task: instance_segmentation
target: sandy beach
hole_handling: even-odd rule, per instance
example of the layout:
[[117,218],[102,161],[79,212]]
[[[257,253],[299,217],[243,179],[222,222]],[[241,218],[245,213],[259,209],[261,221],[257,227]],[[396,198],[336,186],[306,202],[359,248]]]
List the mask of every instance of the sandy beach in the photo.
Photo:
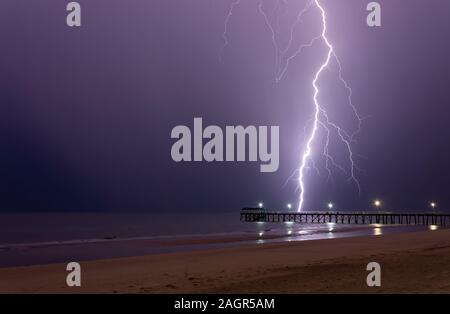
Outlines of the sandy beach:
[[[450,292],[450,229],[437,231],[415,232],[399,234],[284,243],[259,244],[250,246],[152,255],[138,257],[110,259],[81,262],[82,272],[82,287],[68,288],[65,283],[66,273],[66,264],[57,264],[22,267],[0,268],[0,292],[43,293],[61,292],[66,293],[263,293],[401,293]],[[378,288],[370,288],[366,286],[366,264],[374,261],[380,263],[382,270],[382,286]]]

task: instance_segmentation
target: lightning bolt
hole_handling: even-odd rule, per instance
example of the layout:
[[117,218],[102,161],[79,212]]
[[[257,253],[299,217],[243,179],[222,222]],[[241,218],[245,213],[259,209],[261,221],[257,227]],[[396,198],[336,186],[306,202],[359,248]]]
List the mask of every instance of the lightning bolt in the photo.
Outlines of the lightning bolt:
[[[361,189],[355,173],[358,169],[355,163],[354,154],[352,150],[351,142],[354,140],[354,136],[360,131],[363,119],[358,113],[352,101],[352,96],[353,92],[349,85],[342,76],[342,66],[327,36],[327,17],[324,9],[318,0],[313,0],[314,4],[320,11],[322,23],[322,31],[320,37],[327,47],[327,54],[325,59],[316,73],[312,82],[314,90],[313,100],[314,104],[314,114],[312,130],[306,144],[306,148],[302,156],[298,179],[300,188],[300,195],[298,211],[302,211],[305,197],[305,172],[307,165],[307,161],[311,159],[312,151],[312,144],[315,139],[319,125],[325,129],[327,134],[326,141],[323,153],[326,159],[326,167],[330,178],[331,172],[329,165],[330,163],[344,172],[344,168],[337,164],[328,152],[328,148],[330,131],[329,126],[335,129],[340,139],[344,144],[348,153],[350,164],[350,175],[349,179],[355,183],[359,193]],[[332,57],[337,61],[339,80],[343,83],[348,92],[348,102],[358,122],[358,129],[350,135],[338,125],[330,120],[326,110],[320,104],[318,99],[319,91],[318,82],[322,73],[330,64]]]
[[228,33],[228,29],[229,23],[233,14],[233,12],[236,6],[238,6],[241,2],[241,0],[234,0],[231,4],[228,12],[225,19],[224,25],[224,29],[222,34],[223,44],[220,50],[219,55],[219,59],[222,64],[223,60],[222,57],[224,51],[227,47],[229,44]]
[[314,2],[321,12],[322,20],[322,32],[320,37],[322,38],[328,48],[327,56],[324,62],[316,73],[312,83],[314,90],[313,100],[314,102],[314,119],[312,131],[308,139],[306,144],[306,148],[301,159],[301,164],[299,170],[300,199],[299,202],[298,211],[301,211],[304,202],[305,188],[305,184],[304,180],[306,164],[312,153],[312,149],[311,145],[315,138],[318,128],[320,117],[321,112],[326,114],[321,108],[318,100],[319,88],[317,85],[317,83],[323,70],[328,66],[333,52],[333,47],[328,40],[326,36],[327,29],[326,14],[324,10],[318,1],[319,0],[314,0]]
[[298,13],[296,19],[292,25],[290,29],[290,34],[289,41],[285,49],[281,53],[281,58],[286,58],[285,65],[281,67],[282,60],[280,60],[280,67],[276,79],[277,82],[281,81],[289,67],[291,61],[295,58],[306,48],[312,47],[315,41],[319,39],[321,36],[314,37],[309,43],[300,45],[297,49],[292,55],[288,56],[287,54],[292,47],[294,36],[294,32],[296,28],[302,21],[303,16],[308,12],[313,3],[313,0],[309,0],[306,4],[304,8]]
[[[263,0],[258,0],[258,12],[264,19],[265,23],[271,34],[272,45],[274,46],[277,71],[275,77],[275,82],[280,82],[286,75],[292,61],[301,54],[304,49],[311,48],[316,42],[321,41],[325,44],[327,50],[325,58],[316,72],[311,83],[313,88],[313,112],[312,116],[305,125],[305,134],[307,128],[311,128],[306,140],[306,145],[301,157],[300,165],[288,179],[285,185],[296,175],[298,179],[298,187],[300,191],[298,207],[298,211],[302,211],[305,199],[306,189],[305,181],[307,170],[313,168],[320,177],[319,170],[313,157],[313,145],[317,138],[321,129],[325,132],[325,142],[321,153],[325,161],[325,168],[327,172],[327,182],[332,179],[332,166],[348,176],[348,180],[355,184],[359,192],[361,191],[360,184],[357,178],[357,171],[361,171],[356,165],[355,158],[356,156],[352,149],[352,145],[355,141],[355,136],[360,132],[363,120],[367,118],[360,115],[352,101],[353,91],[350,86],[344,78],[342,65],[327,35],[327,14],[320,0],[308,0],[306,4],[297,15],[289,30],[289,40],[283,50],[277,43],[277,31],[279,27],[279,13],[281,5],[279,0],[276,7],[276,27],[273,26],[263,5]],[[320,89],[319,85],[322,74],[326,69],[330,69],[333,60],[337,67],[337,77],[347,92],[347,101],[357,123],[356,130],[350,133],[336,123],[329,115],[325,106],[319,102]],[[319,11],[321,19],[321,32],[309,41],[293,48],[294,31],[301,23],[304,15],[309,12],[311,8],[315,8]],[[330,136],[332,132],[336,134],[347,154],[349,163],[349,170],[347,170],[334,159],[329,150]],[[230,19],[236,6],[240,4],[240,0],[234,0],[231,4],[224,23],[223,44],[220,56],[229,43],[227,32]],[[287,1],[283,0],[283,5],[287,11]]]
[[258,9],[259,13],[263,16],[265,23],[270,31],[271,35],[272,44],[273,44],[275,52],[275,64],[278,65],[278,61],[279,57],[278,57],[280,49],[279,48],[276,39],[276,33],[275,29],[272,25],[267,14],[264,9],[263,2],[263,0],[259,1]]

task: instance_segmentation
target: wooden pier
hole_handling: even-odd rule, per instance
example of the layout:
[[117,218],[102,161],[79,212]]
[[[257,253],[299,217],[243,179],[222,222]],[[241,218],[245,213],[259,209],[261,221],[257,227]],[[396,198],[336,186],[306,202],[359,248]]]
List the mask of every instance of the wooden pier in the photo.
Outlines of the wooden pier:
[[246,222],[261,222],[280,223],[284,222],[301,223],[325,223],[348,224],[381,224],[386,225],[390,224],[399,225],[438,225],[443,226],[450,225],[450,214],[433,212],[427,213],[405,213],[383,212],[274,212],[259,208],[242,208],[240,215],[240,220]]

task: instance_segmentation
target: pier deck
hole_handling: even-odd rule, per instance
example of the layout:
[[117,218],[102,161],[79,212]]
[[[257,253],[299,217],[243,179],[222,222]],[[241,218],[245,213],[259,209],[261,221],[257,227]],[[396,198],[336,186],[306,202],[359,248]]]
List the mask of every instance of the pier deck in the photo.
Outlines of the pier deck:
[[306,223],[325,223],[348,224],[384,224],[413,225],[438,225],[443,226],[450,225],[450,214],[434,212],[426,213],[405,213],[383,212],[283,212],[269,211],[265,209],[255,208],[242,208],[240,215],[240,220],[246,222],[262,222],[279,223],[283,222]]

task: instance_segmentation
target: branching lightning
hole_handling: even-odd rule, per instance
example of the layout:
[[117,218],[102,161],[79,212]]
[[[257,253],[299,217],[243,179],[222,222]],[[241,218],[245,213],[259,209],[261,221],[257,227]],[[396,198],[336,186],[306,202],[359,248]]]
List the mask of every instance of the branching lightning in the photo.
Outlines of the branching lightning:
[[229,10],[225,19],[224,26],[223,35],[222,33],[223,44],[220,50],[219,55],[219,59],[221,63],[222,61],[222,56],[225,49],[228,45],[229,44],[228,33],[228,26],[231,18],[233,14],[234,8],[240,4],[242,0],[233,0],[233,1],[230,6]]
[[[278,14],[281,5],[279,0],[276,7],[277,18],[274,27],[264,7],[264,0],[258,0],[258,11],[270,32],[272,45],[275,51],[275,62],[277,69],[275,77],[275,82],[280,82],[286,75],[293,60],[301,54],[304,49],[311,48],[317,42],[322,41],[327,49],[326,55],[312,79],[313,95],[313,113],[311,118],[305,126],[305,134],[307,127],[311,128],[307,137],[305,147],[301,156],[300,165],[288,179],[287,183],[296,175],[298,179],[298,187],[300,191],[298,207],[298,211],[303,211],[305,196],[307,190],[305,181],[308,168],[312,168],[320,174],[313,157],[315,150],[313,146],[321,130],[323,130],[325,142],[322,150],[318,150],[322,155],[325,161],[325,168],[327,172],[327,181],[332,180],[332,167],[337,169],[348,176],[348,180],[353,182],[360,193],[360,184],[357,178],[357,173],[360,169],[356,166],[355,157],[352,147],[356,135],[360,132],[362,123],[365,118],[361,117],[352,101],[353,91],[343,76],[342,64],[335,52],[332,44],[327,36],[327,14],[320,0],[308,0],[305,6],[300,10],[290,28],[288,43],[284,48],[280,48],[277,39],[280,18]],[[340,126],[331,118],[323,104],[319,101],[320,87],[320,80],[325,69],[330,69],[333,60],[337,67],[337,77],[347,91],[348,99],[348,104],[357,123],[356,131],[350,133]],[[302,22],[303,16],[309,12],[311,8],[315,8],[320,12],[321,28],[320,33],[307,42],[294,48],[294,31]],[[330,136],[332,132],[336,134],[347,154],[349,166],[348,170],[337,162],[329,152]],[[234,10],[241,0],[234,0],[231,4],[224,23],[223,44],[220,55],[220,59],[225,48],[229,45],[228,33],[228,25]],[[281,0],[286,9],[288,4],[286,0]]]

